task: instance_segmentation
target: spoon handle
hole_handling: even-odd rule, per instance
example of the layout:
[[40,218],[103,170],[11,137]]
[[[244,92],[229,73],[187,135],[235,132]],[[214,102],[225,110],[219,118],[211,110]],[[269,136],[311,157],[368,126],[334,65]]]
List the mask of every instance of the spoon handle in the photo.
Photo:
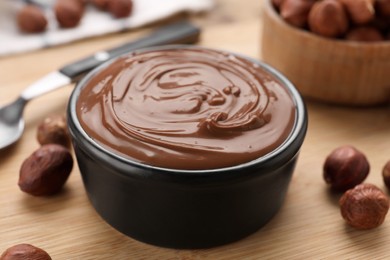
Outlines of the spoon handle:
[[177,23],[167,25],[153,32],[149,35],[136,41],[130,42],[115,48],[105,51],[101,51],[65,66],[58,71],[51,72],[30,86],[22,92],[21,96],[26,102],[34,98],[76,81],[87,72],[100,65],[106,61],[129,52],[142,48],[151,47],[159,45],[172,44],[187,44],[196,42],[199,38],[200,33],[200,29],[185,20]]

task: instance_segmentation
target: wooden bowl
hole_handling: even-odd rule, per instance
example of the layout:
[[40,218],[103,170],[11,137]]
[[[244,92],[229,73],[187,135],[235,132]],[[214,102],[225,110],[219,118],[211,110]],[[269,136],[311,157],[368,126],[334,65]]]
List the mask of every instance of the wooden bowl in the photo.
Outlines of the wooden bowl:
[[262,57],[264,61],[277,69],[293,82],[304,97],[335,104],[367,106],[389,103],[390,99],[390,41],[372,43],[356,42],[341,40],[330,39],[319,36],[305,30],[293,27],[285,22],[279,15],[273,6],[270,0],[265,0],[263,16],[264,22],[262,41]]

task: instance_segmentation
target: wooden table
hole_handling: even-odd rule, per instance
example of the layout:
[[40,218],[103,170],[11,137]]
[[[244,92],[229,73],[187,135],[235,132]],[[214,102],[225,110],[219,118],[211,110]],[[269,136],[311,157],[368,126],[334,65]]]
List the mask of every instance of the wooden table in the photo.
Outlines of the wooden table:
[[[390,107],[362,108],[338,107],[307,101],[309,116],[309,128],[285,202],[278,214],[263,228],[254,234],[238,242],[224,246],[205,250],[175,250],[156,247],[138,242],[121,234],[109,226],[98,216],[87,199],[77,166],[73,170],[63,192],[53,197],[43,198],[30,196],[20,191],[17,185],[19,168],[23,160],[39,147],[35,137],[37,124],[48,114],[64,113],[72,85],[31,101],[25,110],[26,130],[20,142],[8,150],[0,151],[0,252],[17,243],[31,243],[48,251],[54,259],[242,259],[374,259],[390,257],[390,216],[380,228],[367,231],[358,231],[346,226],[339,213],[338,202],[339,195],[330,193],[322,178],[322,166],[325,158],[332,149],[343,144],[351,144],[365,152],[371,164],[371,172],[366,181],[377,185],[385,190],[381,175],[382,167],[390,157]],[[107,48],[140,36],[157,26],[153,25],[143,29],[82,41],[67,45],[0,59],[0,105],[13,100],[21,90],[42,76],[64,64],[95,51]],[[202,26],[203,33],[200,45],[225,49],[259,58],[261,39],[261,0],[238,1],[234,0],[219,0],[213,12],[190,17],[194,22]]]

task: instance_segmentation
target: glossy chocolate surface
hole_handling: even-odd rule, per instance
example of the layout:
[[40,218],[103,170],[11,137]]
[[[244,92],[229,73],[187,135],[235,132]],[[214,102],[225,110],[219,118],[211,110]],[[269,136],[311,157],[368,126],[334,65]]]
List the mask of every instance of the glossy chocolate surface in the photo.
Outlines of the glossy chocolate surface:
[[130,159],[150,165],[167,168],[195,170],[228,167],[251,161],[274,150],[283,143],[292,131],[296,117],[296,108],[290,94],[275,77],[255,63],[242,57],[218,51],[198,48],[182,48],[147,51],[135,53],[119,59],[93,76],[82,89],[77,102],[77,115],[82,127],[91,138],[110,151]]

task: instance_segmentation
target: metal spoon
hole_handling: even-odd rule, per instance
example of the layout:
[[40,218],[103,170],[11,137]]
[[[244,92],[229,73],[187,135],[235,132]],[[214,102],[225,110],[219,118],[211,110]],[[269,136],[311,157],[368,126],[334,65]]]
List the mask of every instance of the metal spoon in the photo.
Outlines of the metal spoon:
[[14,102],[0,108],[0,149],[7,147],[19,140],[24,130],[23,110],[28,101],[34,98],[76,81],[84,74],[97,66],[110,59],[141,48],[167,44],[187,44],[196,42],[199,38],[200,32],[199,28],[187,22],[183,21],[162,27],[148,36],[132,42],[123,45],[113,49],[96,53],[88,57],[68,65],[56,71],[50,73],[24,90]]

